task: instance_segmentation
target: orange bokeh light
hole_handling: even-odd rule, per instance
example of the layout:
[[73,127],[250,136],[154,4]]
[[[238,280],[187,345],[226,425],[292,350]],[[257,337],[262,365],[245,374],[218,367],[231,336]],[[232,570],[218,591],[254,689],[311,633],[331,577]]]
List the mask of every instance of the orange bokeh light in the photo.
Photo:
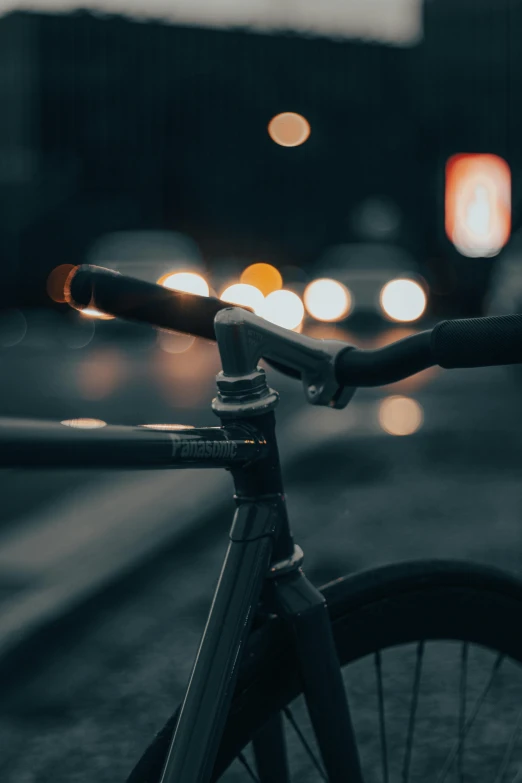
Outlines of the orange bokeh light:
[[61,264],[52,270],[47,279],[46,286],[47,293],[52,300],[59,303],[65,303],[67,300],[65,294],[65,284],[70,274],[75,268],[75,266],[71,264]]
[[503,158],[492,154],[457,154],[448,159],[446,166],[445,208],[445,228],[448,238],[463,255],[470,257],[490,257],[496,255],[507,242],[511,231],[511,173],[509,165]]
[[281,146],[288,147],[293,147],[301,145],[309,138],[311,130],[308,122],[302,115],[292,112],[283,112],[273,117],[268,126],[268,132],[273,141]]
[[250,285],[260,290],[263,295],[266,296],[274,291],[281,289],[283,284],[283,280],[279,271],[272,265],[265,263],[256,263],[247,267],[241,274],[240,283]]

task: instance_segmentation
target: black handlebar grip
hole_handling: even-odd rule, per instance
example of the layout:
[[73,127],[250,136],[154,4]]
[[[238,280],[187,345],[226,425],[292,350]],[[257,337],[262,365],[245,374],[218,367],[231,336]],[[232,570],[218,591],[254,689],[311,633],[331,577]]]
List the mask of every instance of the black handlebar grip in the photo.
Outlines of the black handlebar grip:
[[430,350],[431,331],[427,330],[407,337],[383,347],[375,349],[360,349],[352,347],[348,347],[337,356],[335,368],[337,381],[342,385],[368,387],[380,386],[393,383],[415,374],[433,365],[434,361]]
[[187,333],[208,339],[215,340],[213,321],[216,313],[230,305],[215,298],[202,296],[175,291],[103,268],[90,265],[81,265],[72,271],[65,286],[65,295],[68,302],[77,309],[92,307],[108,314],[122,318],[146,323],[156,327]]
[[445,368],[465,368],[522,363],[522,313],[510,315],[450,320],[439,323],[432,331],[431,346],[433,357],[437,364]]

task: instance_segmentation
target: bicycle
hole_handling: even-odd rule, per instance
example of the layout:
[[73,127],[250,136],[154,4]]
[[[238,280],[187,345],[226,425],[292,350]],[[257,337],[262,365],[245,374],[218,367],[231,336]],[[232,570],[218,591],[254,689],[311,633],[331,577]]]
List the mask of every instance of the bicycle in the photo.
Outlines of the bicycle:
[[[173,291],[97,267],[81,266],[73,270],[66,284],[67,301],[79,310],[90,306],[112,315],[217,341],[222,363],[212,407],[222,426],[193,428],[169,425],[111,426],[84,431],[51,423],[4,423],[0,428],[2,462],[11,466],[97,466],[155,468],[224,468],[232,473],[237,508],[230,530],[228,548],[183,703],[132,770],[128,783],[206,783],[220,779],[237,757],[250,777],[262,783],[290,783],[291,778],[283,718],[293,726],[316,776],[333,783],[366,781],[342,672],[348,665],[370,657],[374,662],[378,719],[376,728],[381,754],[380,778],[387,783],[393,770],[388,762],[391,734],[386,719],[382,653],[414,643],[413,677],[401,774],[404,781],[410,778],[421,676],[427,642],[445,640],[459,643],[457,740],[444,755],[438,781],[456,771],[461,781],[466,777],[464,749],[479,712],[506,658],[522,664],[522,582],[500,570],[458,561],[422,561],[385,566],[338,579],[319,590],[308,581],[302,569],[303,552],[292,540],[278,455],[274,413],[279,396],[268,385],[260,359],[302,382],[308,403],[342,409],[348,404],[358,386],[386,385],[437,364],[446,368],[522,363],[522,315],[516,315],[448,321],[380,349],[362,350],[338,341],[320,341],[271,324],[247,310],[212,299]],[[468,676],[472,645],[495,654],[485,689],[469,711]],[[493,778],[500,783],[510,773],[522,718],[522,710]],[[317,751],[296,722],[290,704],[303,693]],[[253,761],[247,761],[244,748],[251,743]],[[490,773],[487,762],[481,759],[481,771]]]

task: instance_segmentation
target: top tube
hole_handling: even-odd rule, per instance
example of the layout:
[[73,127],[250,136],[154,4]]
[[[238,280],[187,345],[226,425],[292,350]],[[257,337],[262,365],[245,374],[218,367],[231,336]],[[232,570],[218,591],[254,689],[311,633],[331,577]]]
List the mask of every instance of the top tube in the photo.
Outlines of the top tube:
[[18,419],[0,419],[0,465],[12,467],[111,468],[115,469],[130,468],[152,469],[165,468],[228,468],[252,462],[265,454],[267,447],[265,438],[249,425],[229,425],[225,427],[179,428],[173,425],[110,426],[101,422],[93,428],[83,428],[90,420],[72,420],[67,423]]

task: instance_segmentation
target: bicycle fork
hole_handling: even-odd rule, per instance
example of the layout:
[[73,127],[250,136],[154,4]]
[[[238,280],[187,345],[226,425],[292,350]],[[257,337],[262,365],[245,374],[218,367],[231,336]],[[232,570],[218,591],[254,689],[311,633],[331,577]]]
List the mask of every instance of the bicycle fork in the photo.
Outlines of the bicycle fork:
[[[305,700],[323,763],[322,776],[331,783],[363,783],[358,751],[326,602],[322,594],[307,579],[300,567],[275,580],[269,591],[268,605],[291,626],[295,643],[295,649]],[[286,783],[290,781],[289,777],[276,777],[280,773],[274,768],[264,777],[260,776],[261,783]],[[270,747],[263,748],[259,745],[263,740],[262,734],[254,744],[256,756],[270,756]],[[282,743],[276,736],[276,725],[272,724],[270,741],[277,745]],[[283,731],[280,723],[278,731]]]

